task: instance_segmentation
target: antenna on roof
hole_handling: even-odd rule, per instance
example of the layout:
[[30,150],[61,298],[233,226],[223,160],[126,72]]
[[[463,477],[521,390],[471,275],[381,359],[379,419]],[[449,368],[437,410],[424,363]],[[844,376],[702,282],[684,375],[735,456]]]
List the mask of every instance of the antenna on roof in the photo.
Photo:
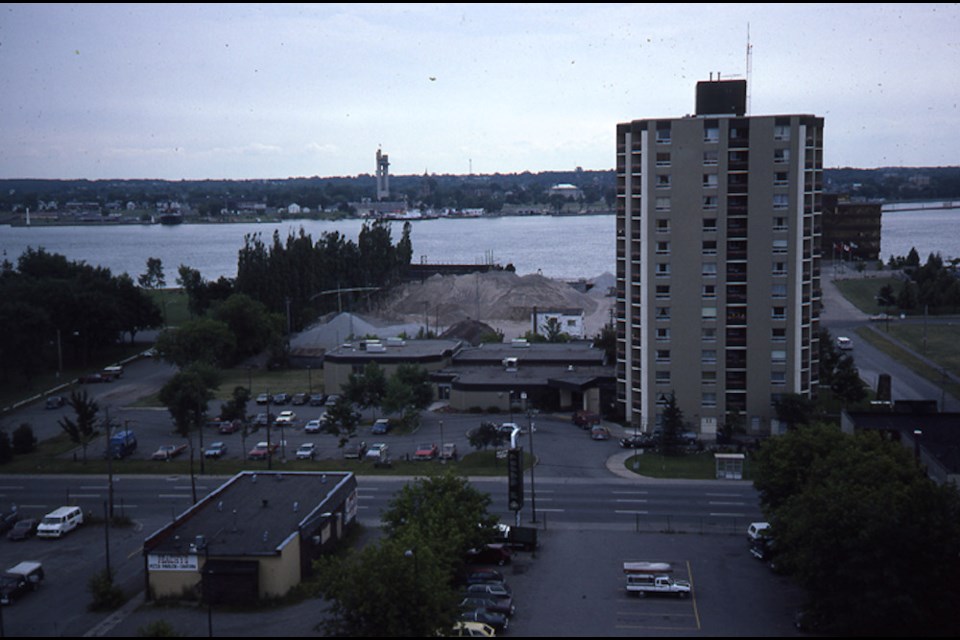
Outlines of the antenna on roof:
[[751,108],[751,84],[752,76],[752,46],[750,42],[750,26],[748,21],[747,28],[746,59],[746,78],[747,84],[746,107],[746,111],[749,116],[752,113]]

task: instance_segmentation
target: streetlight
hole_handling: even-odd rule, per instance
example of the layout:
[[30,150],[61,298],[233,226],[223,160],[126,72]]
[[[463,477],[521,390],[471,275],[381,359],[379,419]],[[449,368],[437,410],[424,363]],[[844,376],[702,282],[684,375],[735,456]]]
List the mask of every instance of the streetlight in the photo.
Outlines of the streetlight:
[[527,393],[522,391],[521,396],[527,416],[528,422],[528,432],[531,461],[530,475],[531,479],[531,523],[537,523],[537,517],[535,501],[535,471],[536,463],[533,442],[533,434],[535,426],[532,420],[532,411],[527,404]]

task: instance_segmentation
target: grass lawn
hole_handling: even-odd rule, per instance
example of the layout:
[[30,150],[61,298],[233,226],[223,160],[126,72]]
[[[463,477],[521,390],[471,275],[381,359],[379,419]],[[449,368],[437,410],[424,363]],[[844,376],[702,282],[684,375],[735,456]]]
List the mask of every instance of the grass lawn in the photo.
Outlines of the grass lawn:
[[876,297],[881,288],[888,284],[892,286],[895,292],[899,292],[903,281],[898,277],[884,277],[855,278],[839,280],[834,282],[841,294],[863,312],[872,315],[882,313],[891,313],[890,309],[877,304]]
[[[653,452],[645,452],[629,457],[625,463],[626,469],[637,474],[654,478],[687,479],[697,479],[708,480],[716,479],[716,468],[713,452],[703,452],[678,456],[663,456]],[[749,472],[749,457],[745,462],[744,479],[751,479]]]
[[[960,324],[929,324],[926,329],[926,347],[924,347],[924,327],[920,325],[898,324],[894,322],[887,327],[879,328],[879,332],[864,327],[857,332],[859,336],[928,380],[938,385],[944,384],[944,369],[955,374],[960,370]],[[933,366],[904,350],[897,344],[887,339],[887,335],[903,343],[918,353],[924,354],[938,366]],[[945,390],[951,395],[960,396],[960,385],[948,383]]]

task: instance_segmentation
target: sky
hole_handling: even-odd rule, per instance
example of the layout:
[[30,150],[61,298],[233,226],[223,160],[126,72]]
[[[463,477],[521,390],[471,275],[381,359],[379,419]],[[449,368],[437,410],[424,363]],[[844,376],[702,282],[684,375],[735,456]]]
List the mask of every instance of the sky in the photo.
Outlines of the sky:
[[694,112],[695,82],[718,76],[748,78],[751,115],[810,114],[825,117],[825,167],[960,166],[960,5],[944,4],[251,4],[0,4],[0,178],[121,179],[256,179],[373,174],[377,148],[389,155],[392,175],[494,173],[613,169],[615,162],[615,124],[636,119],[678,117]]

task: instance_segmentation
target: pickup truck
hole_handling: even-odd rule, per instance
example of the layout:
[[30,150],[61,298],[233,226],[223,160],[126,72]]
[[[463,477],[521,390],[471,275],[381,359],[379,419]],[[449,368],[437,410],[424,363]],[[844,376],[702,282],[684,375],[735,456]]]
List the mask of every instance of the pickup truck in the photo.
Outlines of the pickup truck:
[[624,562],[623,570],[627,577],[626,584],[626,589],[628,593],[643,597],[649,594],[667,594],[676,595],[681,598],[685,598],[691,592],[691,586],[689,582],[684,580],[677,580],[665,574],[673,569],[668,563],[634,562]]

